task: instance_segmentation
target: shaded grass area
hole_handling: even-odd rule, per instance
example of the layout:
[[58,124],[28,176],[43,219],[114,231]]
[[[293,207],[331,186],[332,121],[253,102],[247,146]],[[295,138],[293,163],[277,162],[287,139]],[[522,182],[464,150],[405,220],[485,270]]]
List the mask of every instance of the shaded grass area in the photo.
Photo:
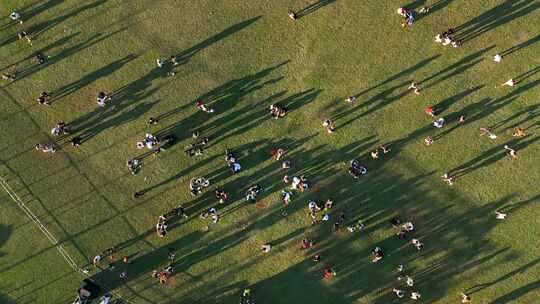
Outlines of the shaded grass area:
[[[3,72],[18,72],[18,81],[1,84],[0,172],[82,267],[88,267],[92,278],[136,303],[236,303],[243,288],[251,287],[257,303],[399,303],[390,290],[399,286],[395,265],[403,263],[425,302],[450,303],[458,301],[460,292],[469,292],[475,301],[495,303],[534,302],[538,294],[538,246],[538,137],[538,3],[531,1],[387,1],[246,1],[169,3],[165,1],[8,1],[4,10],[18,9],[27,19],[22,27],[0,19],[0,67]],[[1,196],[2,219],[0,227],[0,300],[7,303],[68,302],[82,277],[74,273],[7,197]],[[279,192],[283,189],[281,164],[271,161],[269,151],[276,147],[284,147],[293,165],[287,175],[306,175],[312,188],[295,196],[284,217]],[[142,154],[133,144],[147,132],[178,138],[174,145],[156,157],[144,156],[142,172],[133,177],[126,171],[125,160]],[[51,156],[34,152],[34,144],[51,140],[49,131],[57,121],[66,121],[84,142],[77,150],[67,144],[68,137],[57,139],[61,149]],[[414,236],[426,243],[423,252],[396,238],[388,220],[395,215],[415,222]],[[167,239],[158,239],[153,228],[158,216],[181,202],[186,207],[190,218],[171,222]],[[113,245],[132,260],[131,265],[117,263],[113,271],[89,266],[92,256]],[[307,212],[308,200],[335,200],[331,223],[311,226]],[[203,156],[188,158],[182,153],[195,130],[210,138],[210,147]],[[396,7],[432,8],[409,29],[401,29]],[[434,35],[454,26],[465,45],[457,50],[433,44]],[[161,285],[149,274],[168,265],[167,255],[171,248],[176,252],[175,273],[167,285]],[[344,211],[347,225],[362,220],[367,228],[354,234],[332,232],[332,222]],[[211,187],[198,197],[188,196],[188,180],[204,175],[212,181]],[[368,175],[355,182],[346,173],[350,159],[359,158],[369,169]],[[433,105],[447,120],[448,126],[436,131],[422,109]],[[224,150],[234,149],[244,170],[233,176],[225,165]],[[198,219],[199,212],[215,206],[223,216],[217,226]],[[281,120],[270,119],[266,109],[274,102],[288,107],[290,113]],[[245,191],[255,183],[265,188],[255,205],[244,202]],[[52,108],[39,107],[34,99],[43,90],[53,92]],[[99,90],[113,94],[113,103],[98,109],[94,99]],[[230,202],[219,206],[212,191],[220,186],[231,192]],[[32,47],[14,38],[21,27],[36,35]],[[370,251],[378,245],[387,253],[381,264],[370,263]],[[368,154],[381,144],[389,144],[391,152],[374,161]],[[156,68],[155,59],[176,55],[179,65]],[[489,127],[500,136],[494,143],[478,135],[479,127]],[[337,133],[327,135],[320,123],[327,117],[336,121]],[[502,147],[507,143],[518,150],[519,160],[508,160]],[[330,281],[322,280],[322,268],[328,265],[336,269],[338,275]],[[439,176],[449,171],[458,178],[453,188],[442,183]],[[34,65],[30,59],[37,50],[48,56],[46,65]],[[299,250],[301,238],[312,237],[317,245],[308,251]],[[194,104],[201,99],[217,113],[197,112]],[[413,79],[423,87],[419,97],[406,89]],[[500,84],[512,77],[521,82],[514,88],[500,88]],[[495,209],[510,213],[505,222],[494,220]],[[294,23],[285,16],[288,9],[297,11],[301,19]],[[258,248],[267,241],[273,244],[272,253],[265,255]],[[527,137],[511,138],[515,127],[525,128]],[[505,57],[498,66],[489,59],[496,51]],[[429,135],[437,142],[428,148],[421,142]],[[352,106],[343,101],[351,94],[358,98]],[[158,117],[159,124],[148,126],[148,117]],[[311,260],[316,253],[324,257],[318,264]],[[139,199],[132,198],[135,190],[146,193]],[[456,123],[461,114],[468,118],[463,124]],[[127,280],[118,278],[121,271],[127,271]]]

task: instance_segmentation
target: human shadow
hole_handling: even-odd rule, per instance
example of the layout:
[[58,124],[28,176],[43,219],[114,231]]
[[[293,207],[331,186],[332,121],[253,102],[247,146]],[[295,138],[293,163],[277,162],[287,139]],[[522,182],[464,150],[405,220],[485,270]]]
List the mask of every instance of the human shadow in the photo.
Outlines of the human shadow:
[[46,0],[42,1],[38,1],[39,5],[33,5],[27,8],[22,9],[21,11],[24,18],[26,20],[30,19],[40,14],[45,11],[49,10],[56,6],[66,1],[63,0]]
[[448,109],[455,103],[463,99],[477,91],[483,88],[486,85],[481,85],[470,88],[469,88],[455,95],[445,99],[433,106],[434,110],[435,108],[436,113],[440,114],[444,112]]
[[[482,61],[482,55],[489,51],[495,47],[495,44],[485,48],[472,54],[466,56],[461,59],[455,63],[428,77],[418,82],[422,87],[422,89],[426,89],[454,76],[462,73]],[[435,80],[430,83],[434,78]]]
[[476,169],[484,168],[498,161],[508,157],[503,146],[507,145],[519,151],[519,150],[523,149],[537,141],[540,137],[527,136],[522,138],[516,139],[511,140],[503,144],[498,145],[486,151],[482,154],[449,171],[452,176],[461,177],[472,172],[478,170]]
[[[221,129],[221,124],[226,123],[232,118],[231,114],[222,115],[234,109],[235,105],[244,100],[246,96],[268,85],[274,84],[282,79],[281,77],[266,79],[271,73],[289,62],[286,61],[253,74],[229,81],[222,85],[212,90],[197,97],[193,102],[189,102],[181,106],[161,114],[156,117],[160,122],[179,113],[190,107],[195,107],[196,101],[202,101],[210,108],[214,109],[215,113],[211,114],[198,111],[180,121],[175,122],[164,127],[155,134],[161,137],[169,135],[174,135],[179,142],[189,137],[193,131],[193,126],[198,126],[197,131],[209,133],[214,129],[220,127]],[[216,115],[216,119],[208,119],[209,116]]]
[[456,27],[456,38],[462,40],[464,42],[475,38],[495,28],[513,20],[531,13],[540,7],[540,3],[533,0],[518,0],[516,1],[506,1],[496,6],[463,24]]
[[[67,43],[71,40],[77,36],[81,34],[81,32],[75,32],[77,33],[70,34],[64,37],[58,39],[54,42],[40,49],[36,52],[34,53],[41,53],[45,54],[46,53],[52,49],[59,47]],[[20,60],[16,62],[14,62],[6,66],[1,69],[0,70],[3,70],[8,69],[14,66],[16,66],[25,61],[32,59],[33,55],[29,55]]]
[[51,95],[52,95],[51,101],[54,103],[58,102],[61,99],[68,96],[73,93],[89,85],[96,80],[111,74],[119,70],[125,65],[138,57],[136,56],[138,55],[130,54],[122,58],[105,65],[98,69],[94,71],[87,74],[78,80],[65,85],[64,86],[54,90]]
[[513,303],[517,300],[523,296],[540,288],[540,280],[539,280],[532,282],[516,289],[511,292],[500,297],[491,302],[493,304],[500,304]]
[[184,64],[188,62],[194,55],[215,43],[216,43],[239,31],[240,31],[254,23],[263,16],[258,16],[253,18],[240,22],[229,27],[217,34],[175,55],[178,64]]
[[[121,32],[125,30],[125,27],[116,31],[106,34],[102,33],[98,33],[94,34],[85,40],[62,50],[56,54],[47,57],[45,64],[39,64],[31,63],[24,68],[17,72],[17,80],[38,72],[49,66],[59,62],[83,50],[88,48]],[[31,57],[35,57],[34,53]]]
[[540,41],[540,34],[526,41],[512,47],[508,49],[501,52],[500,55],[505,56],[506,56],[510,55],[518,51],[526,48],[534,44],[539,41]]
[[500,277],[495,280],[489,282],[478,284],[472,287],[466,291],[466,294],[473,294],[502,282],[511,278],[520,273],[526,272],[529,269],[533,267],[537,264],[540,263],[540,258],[536,258],[530,262],[525,264],[514,270]]
[[[37,23],[30,28],[30,31],[35,38],[42,34],[49,29],[54,27],[69,19],[82,13],[88,10],[93,9],[107,2],[109,0],[97,0],[77,8],[66,14],[59,16],[55,18],[49,19],[43,22]],[[48,2],[54,2],[53,0]]]
[[337,0],[319,0],[315,2],[300,10],[296,12],[298,18],[301,18],[313,13],[322,8],[326,6],[335,2]]

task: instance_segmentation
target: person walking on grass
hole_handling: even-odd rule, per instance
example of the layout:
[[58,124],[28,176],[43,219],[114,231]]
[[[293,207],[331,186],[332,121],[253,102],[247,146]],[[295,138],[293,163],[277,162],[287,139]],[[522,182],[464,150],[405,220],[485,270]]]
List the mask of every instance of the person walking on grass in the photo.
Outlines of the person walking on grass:
[[507,150],[507,155],[512,158],[515,159],[519,156],[517,156],[517,152],[516,150],[511,148],[508,145],[504,145],[504,149]]
[[411,299],[415,300],[419,300],[421,298],[421,294],[417,291],[413,291],[412,293],[411,291]]
[[470,296],[465,294],[466,293],[461,293],[461,299],[462,297],[461,302],[463,304],[467,304],[472,303],[472,300]]
[[450,175],[448,174],[450,173],[444,173],[442,176],[443,181],[449,184],[450,186],[453,185],[454,181],[455,181],[455,177]]
[[503,56],[499,54],[495,54],[493,57],[493,61],[497,63],[500,63],[502,61],[503,57]]
[[347,103],[352,104],[356,101],[356,97],[354,96],[348,96],[345,100]]

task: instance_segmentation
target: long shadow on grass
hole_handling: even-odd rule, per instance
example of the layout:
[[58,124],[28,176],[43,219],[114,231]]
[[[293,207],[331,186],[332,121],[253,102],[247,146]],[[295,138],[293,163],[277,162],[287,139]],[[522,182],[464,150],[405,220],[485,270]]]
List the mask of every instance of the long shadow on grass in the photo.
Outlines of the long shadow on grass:
[[[200,111],[194,113],[179,122],[175,122],[163,128],[155,134],[158,136],[175,135],[179,142],[189,137],[191,132],[206,124],[210,124],[221,129],[220,124],[225,123],[223,114],[233,110],[236,105],[248,96],[256,91],[261,89],[267,85],[274,84],[282,79],[281,77],[266,79],[276,70],[289,62],[286,61],[279,64],[267,68],[256,73],[245,76],[241,78],[232,80],[200,96],[193,101],[162,114],[158,115],[157,119],[161,121],[166,119],[185,110],[189,107],[195,108],[196,101],[203,101],[209,108],[213,108],[216,112],[211,114]],[[203,132],[208,130],[203,128]]]
[[322,8],[326,6],[335,2],[337,1],[335,0],[319,0],[298,11],[297,14],[298,18],[301,18],[313,13]]
[[535,37],[528,40],[512,47],[506,50],[505,50],[500,53],[503,56],[508,56],[516,52],[526,48],[540,41],[540,34],[536,36]]
[[[532,282],[530,283],[518,288],[507,294],[496,299],[492,302],[490,303],[495,304],[501,304],[514,303],[518,300],[523,296],[538,289],[540,289],[540,280],[536,280],[538,281]],[[533,299],[537,297],[533,295]]]
[[133,54],[129,54],[129,55],[105,65],[98,69],[94,71],[87,74],[78,80],[65,85],[62,87],[57,89],[52,93],[53,97],[52,101],[55,103],[60,99],[64,98],[77,91],[89,85],[96,80],[109,75],[119,70],[125,65],[133,60],[134,60],[138,57]]
[[54,27],[62,23],[70,18],[78,15],[85,12],[85,11],[93,9],[107,2],[107,0],[97,0],[79,7],[63,15],[59,16],[55,18],[47,19],[46,21],[38,23],[32,26],[29,31],[31,32],[33,36],[38,36],[40,35],[49,29]]
[[518,0],[516,1],[506,1],[492,8],[478,16],[463,24],[456,27],[456,37],[464,42],[475,38],[504,24],[531,13],[540,8],[540,3],[533,0]]
[[240,31],[256,22],[256,21],[263,16],[258,16],[253,18],[240,22],[229,27],[225,29],[221,32],[183,51],[179,53],[175,56],[179,64],[184,64],[188,62],[194,55],[215,43],[216,43],[226,38],[235,33]]
[[101,33],[94,34],[85,40],[67,48],[62,50],[56,54],[51,55],[45,54],[48,58],[44,64],[37,64],[33,62],[29,62],[27,66],[17,72],[17,79],[20,79],[30,75],[38,72],[44,69],[49,66],[59,62],[70,56],[90,47],[119,33],[125,30],[125,27],[118,30],[107,34]]
[[[348,223],[354,223],[358,218],[365,219],[366,229],[356,234],[341,233],[337,234],[332,233],[332,224],[322,224],[310,228],[305,227],[307,234],[311,235],[317,244],[313,249],[298,252],[304,257],[304,261],[293,265],[284,271],[279,271],[273,276],[250,286],[257,302],[272,296],[273,303],[307,302],[326,303],[355,303],[361,298],[371,294],[376,303],[394,303],[395,299],[391,291],[395,279],[393,270],[396,264],[405,262],[407,273],[415,278],[418,287],[428,301],[435,301],[443,297],[449,285],[463,273],[497,266],[499,259],[511,259],[512,253],[509,248],[500,248],[488,242],[484,237],[498,222],[490,215],[513,197],[506,197],[482,207],[463,211],[453,210],[456,203],[465,204],[466,199],[451,191],[442,190],[442,194],[447,200],[436,199],[429,189],[434,189],[429,180],[431,175],[421,173],[409,179],[381,170],[370,173],[351,188],[350,177],[342,173],[328,177],[336,183],[336,187],[326,187],[338,190],[337,184],[346,191],[329,193],[337,204],[337,208],[346,211]],[[399,240],[390,232],[381,238],[372,234],[377,230],[390,230],[388,220],[397,213],[406,220],[412,220],[416,225],[414,236],[422,239],[426,244],[426,248],[419,252],[406,241]],[[275,208],[262,217],[251,219],[252,228],[262,229],[270,227],[285,219]],[[223,275],[205,282],[205,286],[220,285],[219,281],[227,277],[227,273],[234,273],[239,269],[247,271],[263,257],[255,256],[245,262],[234,265]],[[388,255],[381,263],[373,264],[369,258],[369,251],[376,246],[381,246]],[[211,294],[206,300],[222,299],[221,303],[235,303],[240,296],[240,288],[235,296]],[[322,268],[327,265],[332,266],[339,274],[329,282],[322,279]],[[284,236],[286,241],[276,242],[273,251],[277,256],[287,246],[297,247],[297,242],[287,242],[289,236]],[[321,253],[323,260],[319,263],[311,262],[311,256]],[[204,290],[202,285],[187,295],[196,298],[199,289]],[[295,230],[291,237],[299,242],[301,237]],[[368,239],[371,245],[365,246],[359,239]],[[293,204],[306,208],[304,204],[293,201]],[[332,219],[338,214],[337,210],[330,213]],[[419,169],[414,166],[409,166],[413,171]],[[305,290],[313,291],[305,294]]]

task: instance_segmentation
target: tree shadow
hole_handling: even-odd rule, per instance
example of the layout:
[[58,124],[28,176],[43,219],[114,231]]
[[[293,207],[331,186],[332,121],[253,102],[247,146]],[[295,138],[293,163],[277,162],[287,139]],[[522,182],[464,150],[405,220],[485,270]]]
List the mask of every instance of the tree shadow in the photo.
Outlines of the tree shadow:
[[297,12],[296,13],[298,18],[301,18],[313,13],[322,8],[326,6],[335,2],[337,0],[319,0],[315,2],[302,9]]

